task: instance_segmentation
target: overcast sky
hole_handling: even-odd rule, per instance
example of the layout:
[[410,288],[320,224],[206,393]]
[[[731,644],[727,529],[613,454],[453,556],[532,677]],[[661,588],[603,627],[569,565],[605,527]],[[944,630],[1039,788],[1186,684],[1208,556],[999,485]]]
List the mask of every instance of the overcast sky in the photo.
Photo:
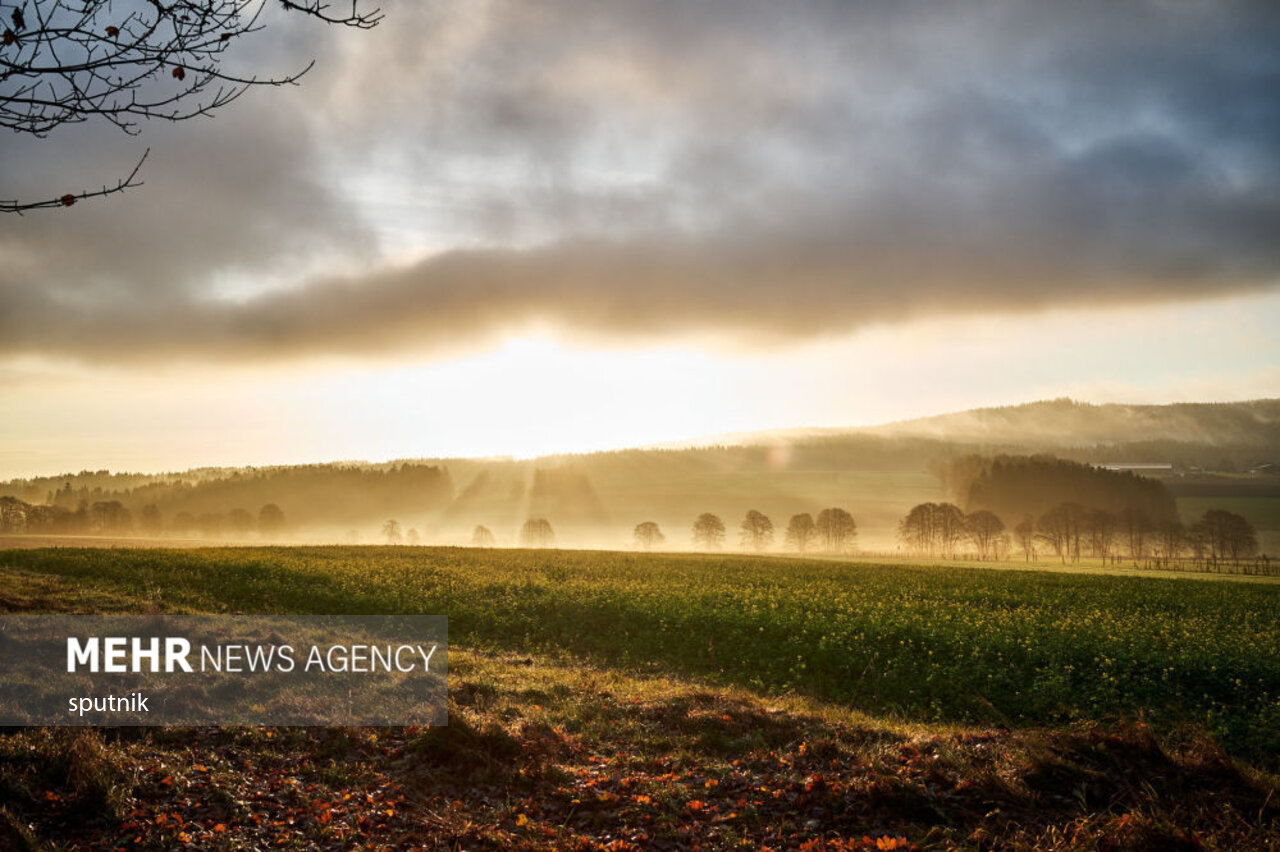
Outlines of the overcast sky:
[[47,196],[115,180],[149,146],[144,187],[115,198],[0,220],[0,476],[94,467],[149,469],[205,464],[584,449],[762,427],[858,424],[952,408],[1061,395],[1158,401],[1280,395],[1280,5],[1262,0],[1035,3],[989,0],[962,3],[728,0],[387,2],[385,22],[372,32],[338,31],[279,14],[232,58],[237,67],[279,73],[318,60],[299,88],[253,91],[213,119],[145,128],[137,139],[92,121],[39,140],[0,136],[0,198]]

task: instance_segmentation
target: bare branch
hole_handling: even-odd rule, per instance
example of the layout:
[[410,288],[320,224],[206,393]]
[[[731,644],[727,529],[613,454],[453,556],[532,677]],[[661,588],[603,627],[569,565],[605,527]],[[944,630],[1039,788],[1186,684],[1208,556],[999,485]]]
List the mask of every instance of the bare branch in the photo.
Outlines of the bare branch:
[[0,201],[0,213],[16,213],[20,215],[26,211],[59,207],[70,207],[82,200],[110,195],[144,185],[137,177],[150,151],[149,147],[127,176],[117,181],[113,187],[105,185],[99,190],[68,193],[56,198],[33,202],[9,201]]
[[[139,0],[120,11],[118,0],[15,0],[0,4],[0,26],[5,27],[0,41],[0,127],[41,138],[63,125],[101,119],[134,136],[147,120],[181,121],[214,113],[254,87],[294,85],[313,65],[278,76],[242,76],[223,71],[221,61],[230,44],[265,28],[259,21],[267,2],[279,3],[284,10],[299,12],[328,24],[364,29],[375,27],[384,17],[380,9],[361,13],[358,0],[351,0],[351,14],[334,13],[324,0],[172,0]],[[107,195],[138,185],[135,172],[112,187],[37,203],[0,202],[0,213],[72,205],[78,200]]]

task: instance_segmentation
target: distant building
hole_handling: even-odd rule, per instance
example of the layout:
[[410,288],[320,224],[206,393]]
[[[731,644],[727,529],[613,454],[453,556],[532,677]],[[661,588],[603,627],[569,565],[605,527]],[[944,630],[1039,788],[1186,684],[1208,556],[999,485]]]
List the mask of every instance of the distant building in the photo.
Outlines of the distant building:
[[1124,462],[1118,463],[1108,463],[1097,465],[1097,467],[1108,470],[1117,471],[1152,472],[1171,472],[1174,466],[1170,463]]

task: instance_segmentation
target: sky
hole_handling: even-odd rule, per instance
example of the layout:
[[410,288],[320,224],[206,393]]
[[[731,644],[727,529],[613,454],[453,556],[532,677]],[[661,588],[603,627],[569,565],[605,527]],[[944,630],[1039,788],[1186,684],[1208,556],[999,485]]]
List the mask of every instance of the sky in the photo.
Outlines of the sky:
[[44,197],[116,180],[150,147],[140,187],[112,198],[0,220],[0,478],[90,469],[153,471],[202,466],[585,451],[760,429],[854,425],[1053,397],[1150,403],[1280,397],[1280,8],[1272,2],[1145,0],[1060,4],[989,0],[962,3],[732,0],[388,2],[378,28],[353,32],[267,9],[264,29],[233,47],[226,66],[237,73],[284,74],[317,61],[296,87],[254,90],[208,119],[143,125],[137,137],[95,120],[59,128],[42,140],[0,130],[0,198]]

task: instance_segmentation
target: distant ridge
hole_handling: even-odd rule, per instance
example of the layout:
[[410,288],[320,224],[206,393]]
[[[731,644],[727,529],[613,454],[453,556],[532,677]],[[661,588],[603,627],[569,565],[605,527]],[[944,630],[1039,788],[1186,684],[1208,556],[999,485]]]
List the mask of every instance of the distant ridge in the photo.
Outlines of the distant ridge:
[[1219,446],[1259,446],[1280,444],[1280,398],[1214,403],[1133,404],[1113,403],[1094,404],[1065,397],[1006,406],[985,407],[860,427],[799,428],[728,433],[705,438],[657,444],[647,448],[675,450],[714,446],[746,446],[826,440],[858,435],[938,440],[953,443],[1063,448],[1166,442]]
[[896,439],[1011,451],[1080,452],[1101,447],[1140,449],[1139,457],[1130,459],[1101,454],[1095,461],[1169,462],[1165,451],[1173,445],[1248,450],[1244,463],[1280,462],[1280,398],[1218,403],[1178,403],[1161,405],[1097,404],[1062,398],[1007,406],[987,407],[863,427],[799,428],[732,433],[630,448],[574,454],[561,453],[520,460],[505,457],[455,458],[427,455],[417,458],[374,462],[349,460],[310,464],[199,468],[154,474],[86,470],[0,482],[0,494],[42,495],[67,483],[105,491],[133,489],[153,483],[179,481],[192,484],[305,470],[393,470],[403,465],[485,466],[508,465],[532,477],[535,469],[644,453],[682,454],[715,448],[857,443],[863,453],[877,451],[867,441],[885,442]]
[[954,442],[975,443],[997,442],[1062,447],[1165,441],[1213,445],[1266,445],[1280,442],[1280,398],[1221,403],[1179,403],[1162,405],[1094,404],[1061,398],[1011,406],[984,408],[903,421],[852,431],[895,437],[936,438]]

